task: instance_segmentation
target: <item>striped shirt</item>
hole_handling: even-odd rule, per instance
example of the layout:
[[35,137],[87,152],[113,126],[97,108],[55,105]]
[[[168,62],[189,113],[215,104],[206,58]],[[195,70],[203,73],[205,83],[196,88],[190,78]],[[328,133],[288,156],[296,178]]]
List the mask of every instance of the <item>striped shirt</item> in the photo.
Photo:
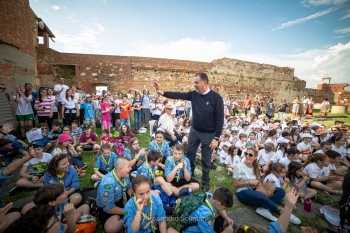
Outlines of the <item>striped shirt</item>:
[[51,109],[54,104],[54,102],[51,98],[47,97],[46,98],[42,100],[42,102],[38,101],[40,100],[38,99],[35,100],[34,108],[36,108],[40,109],[45,108],[45,110],[38,110],[37,112],[38,116],[49,116]]

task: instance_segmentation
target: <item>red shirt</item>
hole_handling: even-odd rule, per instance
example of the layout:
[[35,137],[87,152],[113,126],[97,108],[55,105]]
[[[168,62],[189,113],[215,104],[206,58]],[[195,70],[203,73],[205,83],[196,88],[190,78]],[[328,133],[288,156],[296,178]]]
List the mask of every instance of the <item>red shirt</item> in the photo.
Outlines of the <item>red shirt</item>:
[[[119,106],[121,111],[120,116],[120,118],[128,118],[130,117],[130,113],[129,112],[131,109],[129,104],[127,103],[120,103]],[[124,107],[124,111],[123,109]]]
[[249,98],[245,100],[244,103],[244,108],[250,108],[252,104],[252,100]]
[[91,132],[89,136],[88,136],[84,133],[80,136],[79,143],[86,143],[90,138],[91,140],[92,141],[97,142],[97,139],[96,134]]

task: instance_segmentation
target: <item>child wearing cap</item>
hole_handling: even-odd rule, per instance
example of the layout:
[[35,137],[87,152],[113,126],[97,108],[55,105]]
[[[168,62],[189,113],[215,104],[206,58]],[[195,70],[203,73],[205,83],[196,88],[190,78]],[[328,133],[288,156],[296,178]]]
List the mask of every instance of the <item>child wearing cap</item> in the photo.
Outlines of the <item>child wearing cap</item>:
[[84,125],[83,129],[84,129],[83,133],[80,138],[79,142],[79,146],[75,149],[79,152],[88,151],[96,151],[100,149],[100,147],[97,143],[97,138],[96,134],[91,132],[91,127],[88,125]]
[[19,191],[18,187],[25,188],[40,188],[43,184],[43,177],[46,171],[47,166],[49,162],[52,158],[51,154],[43,152],[44,150],[44,145],[39,141],[34,141],[29,149],[29,153],[32,158],[22,166],[20,173],[20,179],[16,182],[16,186],[10,190],[10,195],[14,195],[15,192]]
[[242,128],[239,132],[239,134],[243,133],[244,134],[249,135],[250,130],[249,129],[249,124],[245,123],[243,123],[242,126]]
[[41,129],[42,139],[37,140],[40,141],[44,146],[44,151],[48,151],[52,146],[51,139],[52,139],[52,135],[51,131],[48,130],[48,127],[46,123],[41,123],[38,125]]
[[186,129],[182,132],[184,133],[184,137],[182,139],[182,143],[188,142],[189,135],[190,131],[189,129]]
[[312,135],[308,133],[303,133],[302,138],[302,143],[301,141],[298,145],[297,143],[297,148],[301,153],[300,159],[303,161],[308,157],[308,155],[312,154],[312,153],[316,147],[316,145],[318,149],[319,145],[318,143],[311,143],[312,139]]

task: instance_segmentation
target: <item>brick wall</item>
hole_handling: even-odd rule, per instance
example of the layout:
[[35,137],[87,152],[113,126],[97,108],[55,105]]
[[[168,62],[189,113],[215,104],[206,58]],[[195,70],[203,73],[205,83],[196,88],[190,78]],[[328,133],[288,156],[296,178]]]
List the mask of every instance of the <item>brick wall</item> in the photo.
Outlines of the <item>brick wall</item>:
[[187,91],[193,89],[192,81],[196,72],[207,72],[210,82],[210,87],[223,95],[228,95],[232,98],[237,98],[239,102],[243,101],[244,97],[248,94],[253,97],[260,95],[266,100],[273,98],[277,99],[286,98],[288,102],[292,101],[296,95],[302,96],[304,95],[323,96],[316,90],[312,91],[305,88],[306,82],[295,77],[294,74],[294,69],[287,67],[279,67],[271,65],[257,63],[225,58],[216,60],[210,63],[168,59],[137,57],[83,54],[76,54],[60,53],[51,49],[46,48],[40,44],[37,48],[38,64],[38,76],[42,82],[52,85],[56,83],[56,79],[59,75],[58,67],[63,67],[67,65],[75,66],[75,78],[72,82],[77,85],[82,86],[84,91],[89,92],[93,92],[98,85],[106,85],[112,93],[119,91],[125,92],[131,87],[139,89],[147,88],[153,90],[153,82],[158,81],[164,90],[181,91]]
[[[18,56],[4,58],[4,60],[0,60],[0,82],[5,84],[7,88],[7,93],[15,93],[15,86],[23,85],[27,82],[35,84],[35,63],[34,59],[35,55],[35,45],[36,31],[33,30],[36,26],[33,12],[29,6],[29,0],[0,0],[0,40],[18,47],[20,48],[18,49],[12,46],[6,45],[15,55],[18,51],[26,55],[26,61]],[[28,65],[28,59],[32,63]],[[11,56],[11,51],[9,53]]]

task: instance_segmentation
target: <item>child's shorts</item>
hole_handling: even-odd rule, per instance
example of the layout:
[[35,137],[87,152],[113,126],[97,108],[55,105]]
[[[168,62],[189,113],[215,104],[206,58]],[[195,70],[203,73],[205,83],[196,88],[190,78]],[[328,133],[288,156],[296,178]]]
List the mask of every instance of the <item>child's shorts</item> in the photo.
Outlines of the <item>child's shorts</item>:
[[174,186],[178,188],[183,186],[187,184],[194,183],[198,183],[198,184],[200,183],[196,180],[192,178],[188,181],[187,181],[183,178],[179,179],[179,180],[178,182],[175,176],[174,178],[170,183]]
[[89,124],[91,123],[89,122],[94,123],[96,122],[95,118],[84,118],[84,122],[85,124]]
[[34,116],[34,114],[30,114],[26,115],[16,115],[16,119],[19,121],[31,121],[35,119]]

